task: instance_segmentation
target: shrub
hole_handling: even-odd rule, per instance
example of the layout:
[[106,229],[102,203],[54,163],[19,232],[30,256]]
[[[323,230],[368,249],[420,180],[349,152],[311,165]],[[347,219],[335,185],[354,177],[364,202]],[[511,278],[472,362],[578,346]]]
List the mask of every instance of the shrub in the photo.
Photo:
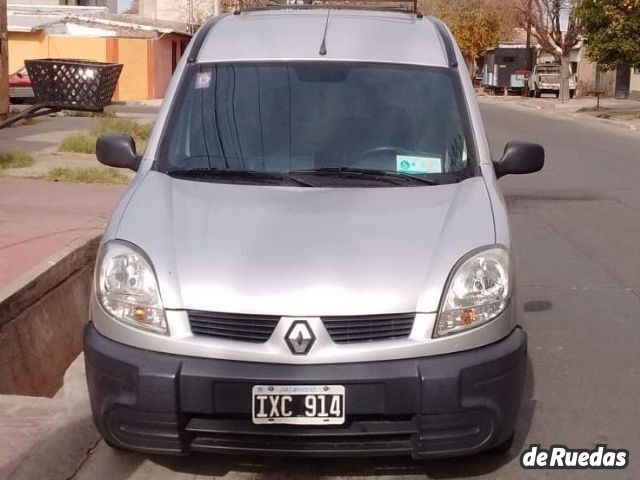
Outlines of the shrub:
[[34,159],[27,152],[15,150],[16,151],[10,151],[0,152],[0,170],[14,168],[22,168],[31,166],[34,162]]
[[132,119],[113,117],[107,117],[102,119],[86,133],[80,133],[67,136],[60,143],[58,150],[63,152],[95,154],[95,144],[98,137],[103,134],[108,133],[126,133],[133,137],[136,142],[136,146],[139,151],[142,151],[146,145],[151,132],[152,125],[148,124],[142,124]]
[[57,182],[83,183],[98,184],[128,184],[131,178],[114,168],[92,167],[57,167],[52,169],[45,174],[41,178]]

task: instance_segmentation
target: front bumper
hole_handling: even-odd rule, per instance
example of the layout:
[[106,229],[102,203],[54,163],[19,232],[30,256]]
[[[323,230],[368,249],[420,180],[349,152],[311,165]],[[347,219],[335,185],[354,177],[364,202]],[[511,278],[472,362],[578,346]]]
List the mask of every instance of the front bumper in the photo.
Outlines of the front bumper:
[[[560,91],[560,86],[556,85],[545,85],[539,87],[539,91],[542,93],[556,93]],[[574,86],[569,86],[569,91],[574,90],[577,88]]]
[[[85,357],[92,410],[97,427],[109,445],[150,453],[186,454],[192,451],[320,456],[411,455],[416,459],[466,455],[486,450],[503,442],[513,434],[523,390],[526,360],[526,334],[518,327],[507,338],[488,346],[458,353],[414,359],[330,365],[290,365],[242,362],[179,356],[143,350],[117,343],[101,335],[90,323],[85,329]],[[338,426],[253,425],[251,418],[251,387],[256,384],[338,384],[346,387],[346,424]]]

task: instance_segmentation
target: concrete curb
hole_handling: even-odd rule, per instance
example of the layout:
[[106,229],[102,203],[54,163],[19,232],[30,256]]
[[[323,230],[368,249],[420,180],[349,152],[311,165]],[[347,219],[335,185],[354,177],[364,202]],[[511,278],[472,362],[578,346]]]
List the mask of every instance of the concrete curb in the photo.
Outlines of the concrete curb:
[[59,269],[55,274],[55,278],[66,278],[86,263],[88,251],[97,249],[99,241],[99,236],[93,236],[80,238],[70,243],[62,249],[47,258],[8,284],[0,288],[0,327],[12,320],[19,313],[37,301],[49,288],[45,285],[53,273],[51,269],[57,265]]
[[640,127],[636,124],[632,124],[625,122],[608,119],[600,118],[578,113],[572,113],[571,117],[581,120],[592,121],[590,122],[606,124],[633,131],[638,131]]
[[0,291],[0,394],[51,396],[60,388],[65,371],[82,350],[82,328],[88,319],[89,293],[93,276],[93,266],[99,241],[98,237],[89,238],[85,237],[61,250]]
[[575,112],[562,111],[561,107],[554,106],[549,108],[543,108],[542,106],[524,102],[512,101],[480,100],[487,97],[478,97],[479,103],[484,104],[502,105],[508,107],[515,108],[519,108],[538,111],[544,114],[547,113],[551,116],[587,122],[604,124],[631,131],[640,131],[640,125],[609,119],[605,119]]
[[[13,402],[17,409],[13,418],[13,424],[0,425],[0,433],[19,435],[34,422],[33,417],[39,414],[45,421],[29,437],[24,438],[13,448],[13,452],[0,450],[0,464],[8,461],[3,473],[0,468],[0,478],[9,478],[13,480],[50,479],[71,479],[83,465],[99,442],[100,436],[93,424],[85,377],[85,372],[83,355],[79,355],[65,373],[63,386],[54,398],[18,397],[4,397],[0,395],[0,402]],[[28,407],[38,400],[38,409]],[[0,441],[9,442],[8,436],[3,435]]]

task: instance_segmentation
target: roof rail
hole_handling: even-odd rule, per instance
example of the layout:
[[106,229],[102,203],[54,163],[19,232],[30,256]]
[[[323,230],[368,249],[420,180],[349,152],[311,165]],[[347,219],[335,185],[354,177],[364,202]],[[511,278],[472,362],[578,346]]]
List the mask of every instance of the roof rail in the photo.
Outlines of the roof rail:
[[435,17],[431,16],[429,18],[435,26],[443,44],[447,58],[448,63],[450,68],[458,68],[458,62],[451,34],[445,24],[439,19]]
[[417,4],[418,0],[238,0],[238,8],[235,13],[260,10],[297,9],[344,9],[367,10],[383,10],[381,11],[393,10],[416,14],[420,17],[422,16],[418,11]]

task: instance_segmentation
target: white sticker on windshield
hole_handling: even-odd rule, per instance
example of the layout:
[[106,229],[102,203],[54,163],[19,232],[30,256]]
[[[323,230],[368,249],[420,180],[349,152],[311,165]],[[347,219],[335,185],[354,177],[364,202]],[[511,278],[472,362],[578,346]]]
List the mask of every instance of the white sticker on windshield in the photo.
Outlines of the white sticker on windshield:
[[442,163],[441,158],[437,157],[407,156],[408,155],[396,155],[396,169],[398,172],[412,174],[425,174],[442,173]]
[[212,73],[211,71],[201,71],[203,72],[198,72],[195,83],[195,89],[205,89],[209,87],[211,79]]

